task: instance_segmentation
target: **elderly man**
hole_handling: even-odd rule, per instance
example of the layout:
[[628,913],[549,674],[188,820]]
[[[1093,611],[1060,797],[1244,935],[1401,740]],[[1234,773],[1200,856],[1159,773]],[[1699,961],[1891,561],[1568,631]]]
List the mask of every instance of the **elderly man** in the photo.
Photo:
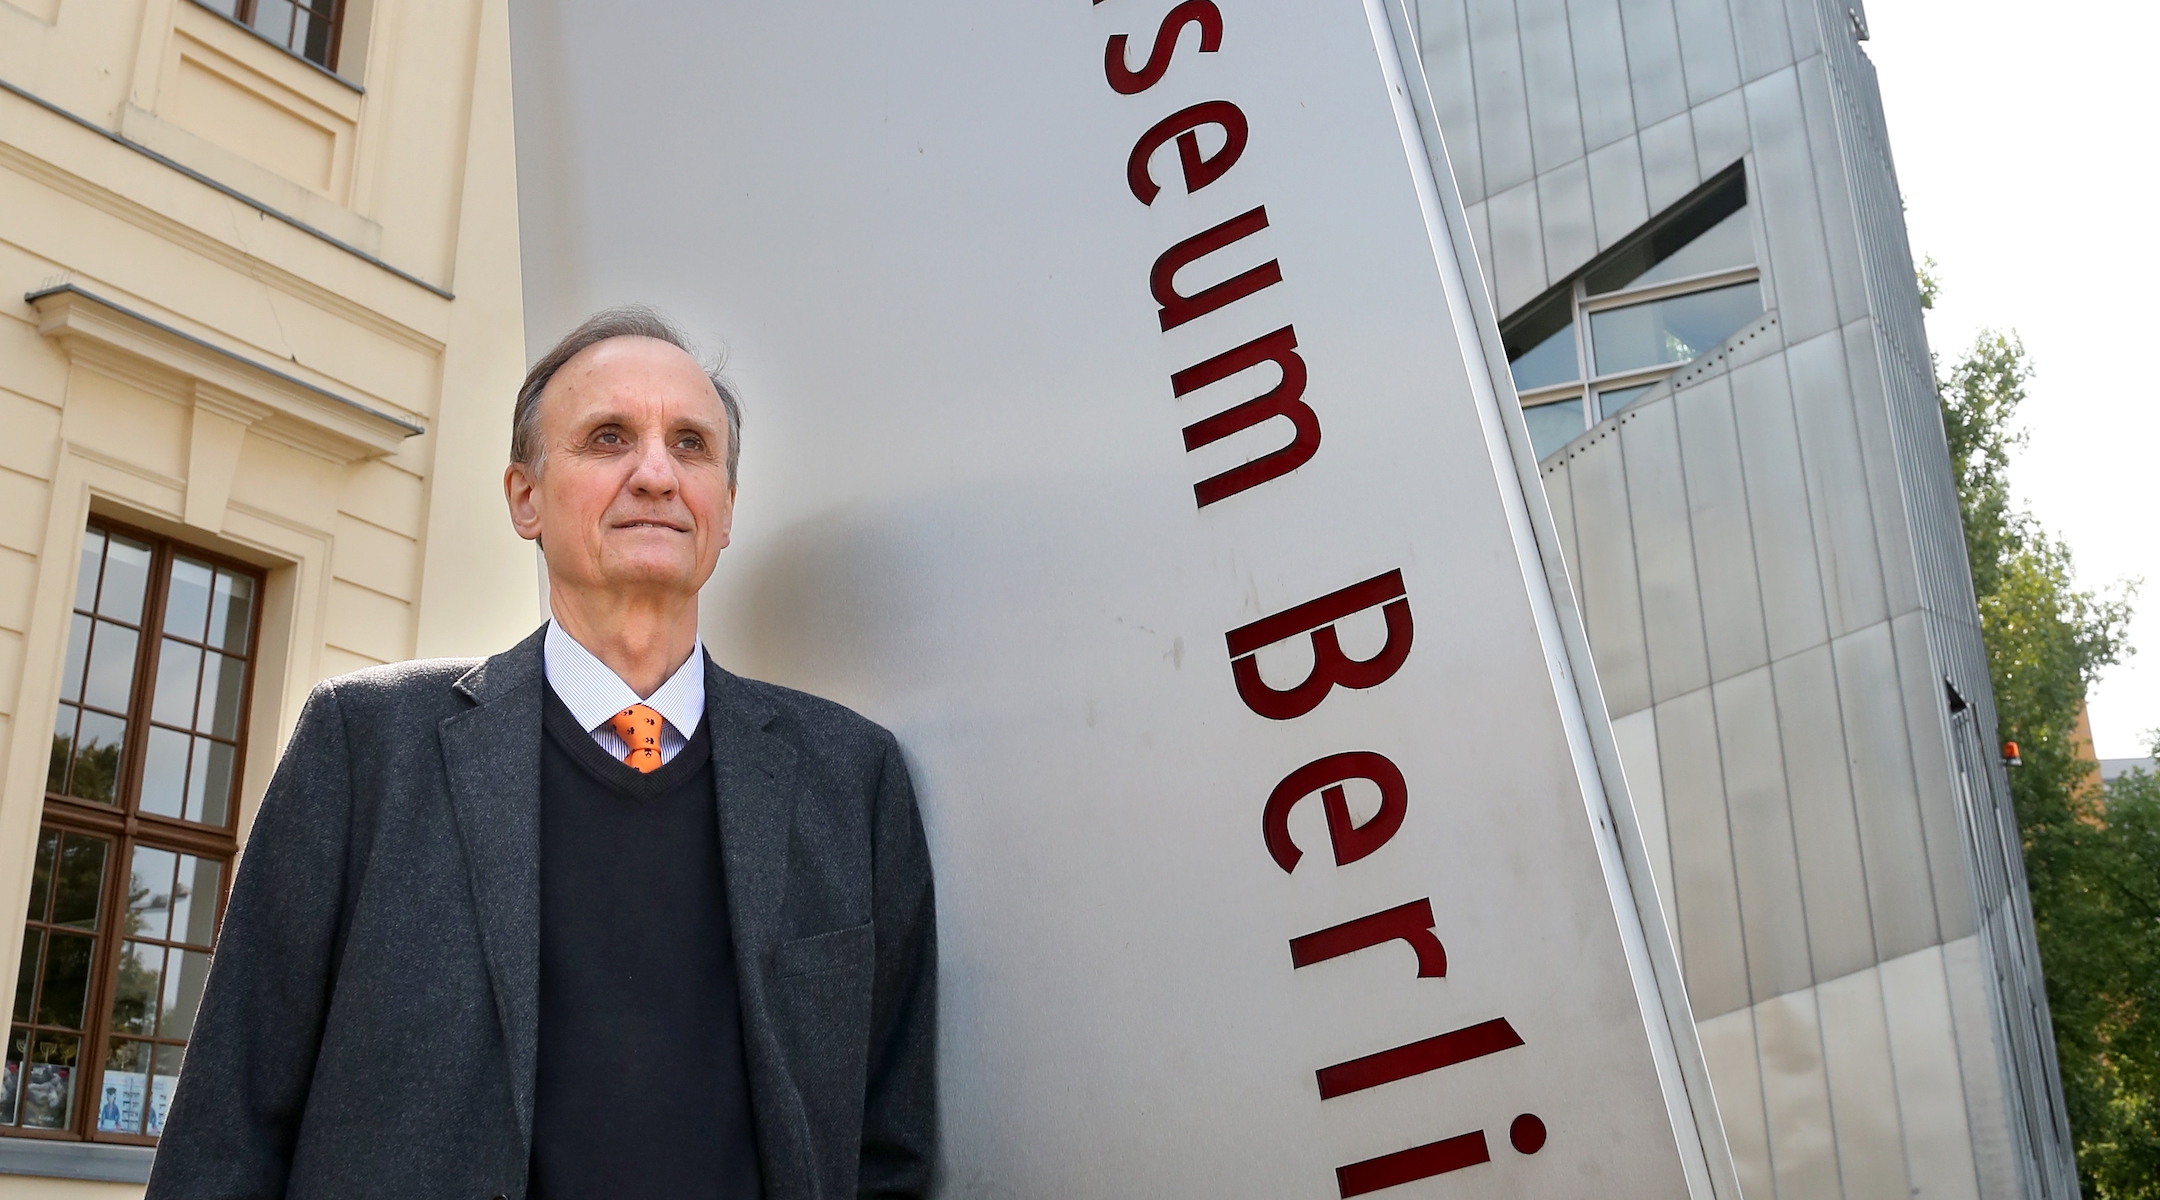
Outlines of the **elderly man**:
[[649,310],[619,309],[596,315],[538,361],[519,394],[505,488],[513,526],[545,554],[552,620],[516,647],[489,659],[401,663],[330,680],[311,695],[256,819],[149,1189],[149,1197],[814,1198],[921,1196],[928,1187],[933,1138],[934,916],[927,849],[900,752],[886,731],[826,700],[730,675],[707,659],[697,635],[697,595],[730,537],[740,425],[735,394],[689,355],[680,335]]

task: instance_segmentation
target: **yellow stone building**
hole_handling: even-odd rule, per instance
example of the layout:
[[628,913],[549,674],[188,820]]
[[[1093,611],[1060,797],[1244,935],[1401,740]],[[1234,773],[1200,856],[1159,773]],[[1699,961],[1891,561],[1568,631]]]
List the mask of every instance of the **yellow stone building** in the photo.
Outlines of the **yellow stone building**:
[[523,369],[505,2],[486,0],[0,0],[0,893],[28,918],[0,923],[14,1006],[0,1090],[0,1196],[138,1196],[200,988],[235,853],[304,697],[316,680],[377,662],[501,649],[539,620],[535,556],[508,531],[499,496],[510,400]]

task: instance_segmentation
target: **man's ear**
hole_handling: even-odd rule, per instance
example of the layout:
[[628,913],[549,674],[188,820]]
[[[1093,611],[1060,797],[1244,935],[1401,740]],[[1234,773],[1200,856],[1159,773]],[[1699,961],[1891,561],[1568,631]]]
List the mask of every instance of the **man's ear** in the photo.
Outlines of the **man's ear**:
[[511,522],[515,531],[524,539],[538,541],[541,531],[541,522],[537,483],[524,463],[512,463],[506,469],[504,477],[504,489]]

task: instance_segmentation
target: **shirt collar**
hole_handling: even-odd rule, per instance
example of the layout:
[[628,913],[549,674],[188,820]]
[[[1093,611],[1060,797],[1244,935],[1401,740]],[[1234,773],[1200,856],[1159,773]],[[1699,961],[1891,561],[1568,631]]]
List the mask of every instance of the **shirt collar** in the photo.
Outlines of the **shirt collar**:
[[641,700],[628,684],[550,618],[544,644],[544,669],[547,681],[582,727],[590,731],[633,704],[643,703],[657,711],[680,736],[689,737],[705,714],[705,658],[700,637],[685,662],[649,697]]

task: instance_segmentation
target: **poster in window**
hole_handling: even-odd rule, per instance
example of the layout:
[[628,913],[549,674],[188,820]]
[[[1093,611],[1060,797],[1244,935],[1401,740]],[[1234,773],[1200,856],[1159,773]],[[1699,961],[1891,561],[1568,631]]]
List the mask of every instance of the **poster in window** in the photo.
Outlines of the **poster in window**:
[[177,1082],[177,1076],[160,1074],[152,1077],[150,1084],[148,1123],[145,1132],[153,1136],[160,1136]]
[[102,1094],[100,1099],[97,1127],[100,1132],[141,1132],[145,1097],[148,1089],[148,1076],[143,1073],[118,1071],[109,1068],[104,1072]]
[[72,1068],[62,1064],[34,1063],[29,1065],[23,1089],[22,1125],[26,1127],[56,1129],[66,1126],[71,1101]]

